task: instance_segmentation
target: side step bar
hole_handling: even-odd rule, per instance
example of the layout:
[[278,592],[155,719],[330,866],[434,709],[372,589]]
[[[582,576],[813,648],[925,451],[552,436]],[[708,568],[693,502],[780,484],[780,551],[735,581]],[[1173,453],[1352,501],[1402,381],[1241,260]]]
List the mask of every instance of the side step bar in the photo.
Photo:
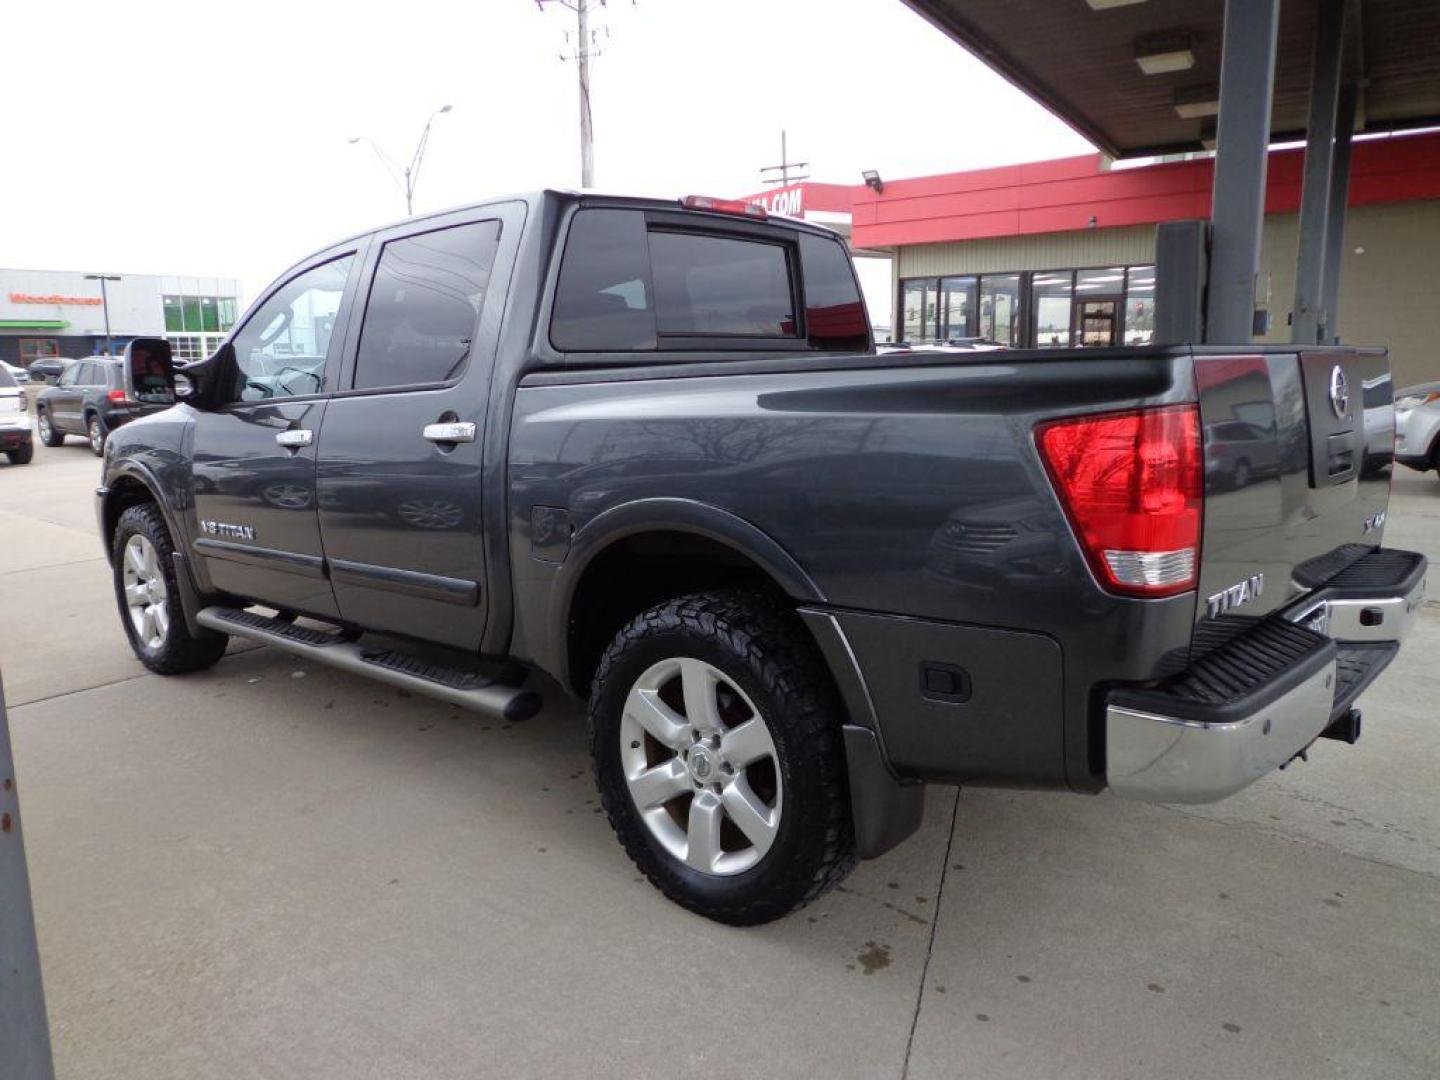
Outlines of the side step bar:
[[392,651],[365,647],[338,633],[322,631],[245,610],[214,606],[198,611],[197,623],[219,632],[267,644],[299,656],[508,721],[522,721],[536,714],[542,704],[539,693],[497,683],[472,672],[439,666]]

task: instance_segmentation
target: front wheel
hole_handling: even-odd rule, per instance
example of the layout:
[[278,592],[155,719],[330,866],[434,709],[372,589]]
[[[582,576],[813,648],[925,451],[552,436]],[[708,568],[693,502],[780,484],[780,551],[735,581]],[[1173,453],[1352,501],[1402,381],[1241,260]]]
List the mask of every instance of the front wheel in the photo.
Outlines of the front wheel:
[[214,665],[224,653],[229,637],[206,629],[197,637],[190,633],[179,605],[173,543],[163,517],[155,506],[147,503],[130,507],[121,515],[115,531],[112,553],[114,587],[124,628],[136,657],[152,671],[166,676],[205,669]]
[[626,852],[651,882],[675,902],[706,917],[738,926],[770,922],[807,903],[844,878],[855,862],[841,731],[841,709],[830,679],[804,627],[792,614],[760,595],[728,591],[685,596],[653,607],[624,626],[604,654],[594,680],[588,716],[591,755],[603,805]]

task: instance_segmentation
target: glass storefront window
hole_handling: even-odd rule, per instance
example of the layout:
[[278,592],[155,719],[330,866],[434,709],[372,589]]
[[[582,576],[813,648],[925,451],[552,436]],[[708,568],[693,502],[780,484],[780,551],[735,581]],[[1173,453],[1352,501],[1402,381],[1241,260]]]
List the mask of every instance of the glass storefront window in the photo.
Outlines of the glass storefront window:
[[1033,345],[1038,348],[1067,347],[1071,345],[1072,270],[1036,272],[1032,275]]
[[1124,324],[1124,345],[1142,345],[1151,343],[1154,338],[1155,300],[1155,266],[1132,266],[1128,271]]
[[163,299],[165,331],[170,334],[222,333],[232,328],[236,321],[238,304],[235,297],[175,295],[165,295]]
[[996,343],[1013,347],[1019,345],[1020,315],[1020,274],[1007,274],[1003,275],[988,275],[980,278],[979,291],[979,336]]
[[935,336],[938,294],[937,283],[934,279],[905,280],[902,284],[902,339],[913,343],[933,340]]
[[936,337],[947,340],[974,336],[976,281],[975,277],[953,277],[941,279],[939,283],[939,317]]
[[1076,274],[1076,298],[1101,295],[1119,295],[1123,292],[1125,280],[1125,267],[1120,267],[1080,270]]

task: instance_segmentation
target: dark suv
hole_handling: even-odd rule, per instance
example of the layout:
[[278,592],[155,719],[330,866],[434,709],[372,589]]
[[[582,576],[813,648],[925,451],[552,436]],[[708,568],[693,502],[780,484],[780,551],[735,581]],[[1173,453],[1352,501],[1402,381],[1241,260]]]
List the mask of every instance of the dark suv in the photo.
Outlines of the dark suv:
[[124,388],[121,363],[117,358],[100,356],[75,361],[65,368],[55,384],[40,391],[36,401],[36,420],[41,442],[50,447],[60,446],[68,434],[84,435],[97,456],[103,455],[106,438],[111,431],[137,417],[158,410],[158,406],[143,406],[132,400]]

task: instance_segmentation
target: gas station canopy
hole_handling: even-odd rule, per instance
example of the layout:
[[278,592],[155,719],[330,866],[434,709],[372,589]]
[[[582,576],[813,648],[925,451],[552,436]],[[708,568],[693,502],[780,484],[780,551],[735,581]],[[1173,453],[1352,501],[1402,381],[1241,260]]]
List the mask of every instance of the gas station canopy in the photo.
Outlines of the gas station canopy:
[[[913,9],[1114,158],[1213,149],[1221,63],[1225,5],[1219,0],[904,0]],[[1359,86],[1354,131],[1385,132],[1440,125],[1440,3],[1435,0],[1345,0],[1344,78]],[[1286,0],[1280,5],[1271,124],[1272,142],[1305,138],[1320,0]]]

